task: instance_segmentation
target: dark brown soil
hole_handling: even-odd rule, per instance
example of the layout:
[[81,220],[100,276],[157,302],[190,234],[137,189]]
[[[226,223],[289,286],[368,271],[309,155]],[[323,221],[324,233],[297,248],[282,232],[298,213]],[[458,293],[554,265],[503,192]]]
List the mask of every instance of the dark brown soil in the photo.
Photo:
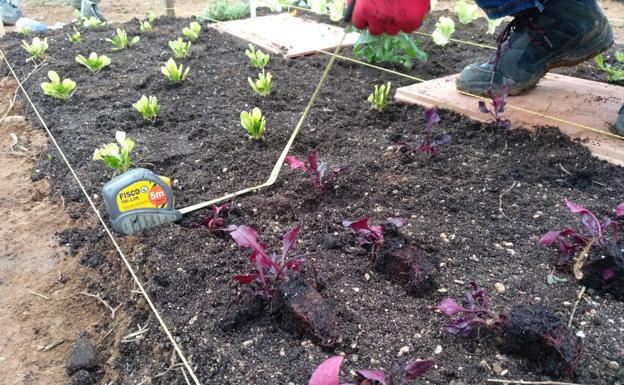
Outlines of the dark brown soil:
[[[410,347],[404,358],[436,358],[437,367],[423,377],[432,384],[480,384],[494,375],[488,367],[507,369],[507,378],[546,379],[533,364],[515,356],[500,355],[493,338],[463,339],[447,335],[443,330],[446,320],[428,309],[447,296],[460,297],[471,280],[490,290],[494,309],[505,311],[513,305],[540,303],[566,321],[579,288],[574,281],[548,286],[546,278],[554,258],[553,251],[536,245],[543,232],[577,222],[562,204],[564,196],[606,215],[623,199],[624,170],[592,158],[586,149],[566,138],[553,128],[508,131],[443,111],[437,133],[449,133],[454,141],[432,160],[397,150],[396,141],[414,142],[422,136],[423,108],[392,103],[383,115],[370,111],[366,101],[374,84],[391,80],[396,87],[409,82],[363,67],[339,61],[291,152],[298,157],[317,147],[328,164],[350,167],[318,201],[303,173],[284,169],[279,181],[270,189],[236,200],[227,224],[246,224],[256,229],[272,250],[280,246],[279,236],[298,222],[304,224],[294,253],[308,255],[307,268],[315,267],[327,284],[321,295],[334,306],[341,337],[335,350],[327,351],[284,330],[268,314],[234,332],[224,332],[219,324],[229,314],[242,289],[230,277],[248,270],[248,253],[238,249],[230,239],[215,237],[196,225],[204,213],[191,214],[179,224],[171,224],[119,239],[203,384],[304,384],[316,365],[333,353],[347,353],[344,376],[357,367],[387,368],[402,347]],[[246,78],[257,73],[247,64],[243,51],[247,43],[205,28],[187,63],[192,68],[188,82],[179,87],[168,87],[158,68],[170,56],[166,41],[174,39],[189,20],[158,20],[155,29],[128,51],[112,52],[105,38],[113,36],[113,27],[83,34],[85,42],[73,47],[62,31],[49,34],[51,60],[30,76],[24,85],[101,211],[100,189],[113,174],[90,159],[96,146],[112,141],[116,129],[124,129],[137,141],[136,163],[175,180],[174,187],[180,208],[264,181],[318,80],[328,58],[321,56],[288,61],[273,55],[268,69],[274,75],[275,93],[264,100],[251,94]],[[376,225],[389,217],[407,217],[410,223],[401,230],[413,244],[440,261],[437,286],[446,290],[418,298],[374,271],[370,257],[340,223],[364,216]],[[574,381],[585,384],[623,384],[624,303],[591,290],[580,303],[571,329],[587,335]],[[120,373],[119,384],[132,384],[166,370],[170,365],[171,348],[141,300],[126,298],[123,309],[138,323],[151,326],[143,342],[118,345],[122,354],[113,361]],[[432,63],[413,70],[428,78],[451,73],[468,62],[488,55],[453,46],[432,56]],[[43,154],[35,178],[46,172],[65,201],[85,202],[55,150],[51,161]],[[78,82],[77,92],[67,104],[46,98],[38,88],[50,68]],[[258,105],[267,116],[268,130],[265,142],[251,142],[239,124],[239,113]],[[66,234],[67,242],[77,250],[110,253],[111,246],[99,228]],[[163,110],[154,125],[142,122],[131,106],[142,94],[158,96]],[[74,55],[93,51],[110,54],[114,65],[94,76],[74,62]],[[19,46],[20,38],[11,33],[1,44],[21,79],[33,70]],[[111,285],[124,285],[119,263],[106,259],[93,265],[109,274]],[[151,380],[157,384],[186,384],[178,370]],[[507,287],[503,293],[495,293],[492,286],[499,281]],[[125,26],[131,36],[137,33],[136,21]],[[72,216],[91,215],[85,205]],[[453,55],[462,50],[468,53],[461,59]],[[434,357],[437,344],[443,351]],[[445,69],[437,60],[449,62]]]

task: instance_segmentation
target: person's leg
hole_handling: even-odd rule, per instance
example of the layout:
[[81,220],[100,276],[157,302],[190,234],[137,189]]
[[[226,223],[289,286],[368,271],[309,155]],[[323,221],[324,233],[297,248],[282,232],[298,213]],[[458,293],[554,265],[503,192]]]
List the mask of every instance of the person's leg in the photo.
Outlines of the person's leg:
[[490,19],[495,19],[507,16],[511,16],[533,8],[543,9],[543,5],[541,1],[537,0],[475,0],[476,4],[485,11]]
[[23,17],[23,13],[15,1],[11,0],[0,0],[0,16],[4,25],[14,25],[19,18]]
[[499,92],[503,86],[508,86],[512,95],[521,93],[535,86],[541,77],[553,68],[576,65],[593,57],[609,48],[613,42],[612,30],[606,18],[595,0],[542,0],[543,9],[538,8],[534,1],[518,0],[503,1],[487,0],[478,0],[479,4],[483,6],[494,16],[500,10],[508,11],[516,9],[510,5],[529,6],[518,13],[514,14],[515,18],[499,37],[499,51],[490,63],[474,64],[466,67],[458,77],[457,86],[459,90],[481,95]]

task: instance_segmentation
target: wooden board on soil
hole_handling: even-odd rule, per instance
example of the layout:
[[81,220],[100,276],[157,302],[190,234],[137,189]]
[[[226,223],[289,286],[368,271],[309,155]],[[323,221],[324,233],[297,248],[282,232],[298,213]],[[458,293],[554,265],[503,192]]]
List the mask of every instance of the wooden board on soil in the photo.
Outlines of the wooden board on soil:
[[[562,75],[547,74],[534,90],[519,96],[509,97],[505,117],[512,122],[513,127],[557,126],[564,133],[589,148],[594,156],[624,167],[624,141],[584,128],[589,127],[608,133],[624,100],[621,87]],[[399,101],[421,105],[429,107],[434,105],[456,111],[476,120],[483,121],[491,120],[490,116],[479,111],[478,103],[475,97],[457,92],[454,84],[457,74],[397,89],[395,98]]]
[[[287,58],[293,58],[315,53],[319,50],[330,50],[335,48],[339,43],[344,33],[342,28],[296,17],[288,13],[279,14],[213,24],[212,26],[220,31],[225,32],[248,41],[273,53],[282,54]],[[358,38],[359,34],[350,32],[343,43],[344,47],[353,46]]]

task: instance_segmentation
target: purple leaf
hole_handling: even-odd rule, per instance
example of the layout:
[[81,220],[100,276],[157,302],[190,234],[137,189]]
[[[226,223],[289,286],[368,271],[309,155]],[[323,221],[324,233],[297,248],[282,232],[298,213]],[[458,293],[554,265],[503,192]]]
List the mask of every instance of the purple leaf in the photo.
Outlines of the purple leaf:
[[384,372],[375,370],[365,369],[361,369],[356,371],[357,375],[367,380],[373,381],[377,382],[382,385],[387,385],[386,377]]
[[391,217],[393,218],[387,218],[387,222],[397,227],[402,227],[407,223],[407,219],[405,218]]
[[614,267],[610,267],[602,271],[602,277],[604,281],[607,281],[614,277],[616,273],[616,268]]
[[589,215],[593,215],[590,211],[583,207],[567,199],[564,199],[566,205],[571,212],[576,214]]
[[478,104],[480,112],[485,113],[491,113],[491,112],[487,107],[486,103],[483,101],[479,101]]
[[616,215],[616,217],[624,216],[624,202],[622,203],[616,207],[615,211]]
[[341,365],[345,357],[339,356],[335,356],[330,358],[329,358],[320,364],[315,370],[308,381],[308,385],[339,385],[339,378],[338,378]]
[[318,158],[319,154],[318,150],[312,150],[308,155],[308,163],[310,167],[310,169],[317,171],[319,170],[318,162]]
[[295,242],[299,232],[301,229],[301,225],[297,225],[286,233],[283,237],[283,246],[281,260],[281,264],[283,265],[287,255]]
[[454,299],[450,298],[445,298],[442,302],[437,308],[439,311],[448,316],[452,316],[464,310]]
[[440,122],[440,118],[435,107],[431,108],[430,108],[425,111],[425,117],[426,125],[429,129]]
[[559,237],[562,232],[557,230],[553,230],[548,232],[541,237],[538,242],[541,245],[545,246],[549,246],[559,239]]
[[431,369],[435,364],[433,360],[417,360],[407,364],[404,369],[403,374],[404,380],[412,380],[422,375]]
[[292,169],[299,169],[306,170],[307,168],[304,163],[298,160],[293,156],[286,156],[285,161]]
[[245,275],[236,275],[232,278],[241,284],[243,285],[247,285],[251,284],[254,280],[258,278],[258,274],[249,274]]

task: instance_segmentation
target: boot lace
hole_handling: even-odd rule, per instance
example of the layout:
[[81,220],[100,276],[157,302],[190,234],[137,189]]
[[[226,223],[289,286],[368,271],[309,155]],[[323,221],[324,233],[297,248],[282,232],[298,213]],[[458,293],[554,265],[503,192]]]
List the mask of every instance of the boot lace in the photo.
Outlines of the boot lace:
[[531,42],[537,46],[543,47],[547,49],[552,49],[554,46],[548,37],[546,30],[538,25],[532,17],[517,17],[511,21],[499,35],[497,38],[497,49],[490,62],[494,68],[495,73],[501,58],[504,51],[512,47],[513,42],[511,38],[514,32],[523,30],[527,32],[528,37]]

